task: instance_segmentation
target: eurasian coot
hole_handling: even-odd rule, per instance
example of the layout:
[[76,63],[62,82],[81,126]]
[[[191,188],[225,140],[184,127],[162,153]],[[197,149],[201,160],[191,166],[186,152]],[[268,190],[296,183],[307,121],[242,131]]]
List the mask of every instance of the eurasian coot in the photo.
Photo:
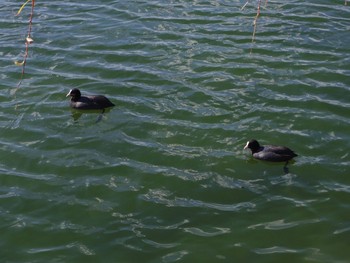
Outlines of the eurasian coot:
[[111,101],[104,96],[102,95],[95,95],[81,96],[81,93],[79,89],[75,88],[71,89],[67,95],[67,97],[71,95],[70,106],[75,109],[88,110],[96,110],[100,109],[105,110],[103,109],[111,107],[115,106]]
[[248,141],[245,147],[243,148],[245,149],[249,148],[251,151],[254,158],[261,160],[273,162],[287,162],[293,158],[297,156],[292,150],[286,147],[282,146],[275,146],[271,145],[263,146],[260,145],[257,140],[253,139],[253,140]]

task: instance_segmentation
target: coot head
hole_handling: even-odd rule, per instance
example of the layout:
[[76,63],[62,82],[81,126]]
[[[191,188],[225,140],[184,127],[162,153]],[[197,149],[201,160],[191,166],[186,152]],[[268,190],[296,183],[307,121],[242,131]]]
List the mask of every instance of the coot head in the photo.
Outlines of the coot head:
[[70,90],[66,96],[66,97],[71,96],[71,100],[74,101],[78,101],[81,97],[81,93],[79,89],[75,88],[74,88]]
[[246,149],[248,148],[252,151],[253,155],[256,151],[257,153],[261,147],[257,140],[253,139],[249,141],[248,141],[245,147],[243,148]]

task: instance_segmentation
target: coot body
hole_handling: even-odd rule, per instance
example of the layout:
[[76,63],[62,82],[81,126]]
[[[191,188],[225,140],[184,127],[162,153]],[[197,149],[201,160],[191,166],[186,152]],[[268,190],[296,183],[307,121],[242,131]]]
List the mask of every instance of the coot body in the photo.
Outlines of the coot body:
[[287,162],[297,156],[297,154],[289,148],[282,146],[275,146],[271,145],[265,146],[261,146],[255,139],[248,141],[245,147],[243,148],[245,149],[249,148],[251,151],[254,158],[265,161],[276,162]]
[[67,95],[67,97],[71,95],[70,106],[75,109],[86,110],[93,110],[104,109],[115,106],[111,101],[104,96],[102,95],[94,95],[82,96],[80,90],[76,88],[72,89],[71,89]]

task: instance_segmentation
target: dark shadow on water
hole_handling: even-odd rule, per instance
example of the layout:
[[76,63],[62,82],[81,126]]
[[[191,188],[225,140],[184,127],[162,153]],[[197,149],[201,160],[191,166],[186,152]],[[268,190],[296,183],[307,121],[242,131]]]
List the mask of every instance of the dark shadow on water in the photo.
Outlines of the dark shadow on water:
[[289,167],[287,167],[291,164],[293,164],[297,161],[293,160],[292,160],[285,162],[271,162],[259,160],[257,160],[252,157],[248,160],[248,163],[258,163],[260,162],[265,164],[269,166],[283,166],[283,173],[286,174],[284,175],[289,174]]
[[71,109],[71,115],[75,124],[80,119],[83,114],[98,114],[98,115],[95,122],[96,123],[100,122],[102,120],[103,116],[105,113],[109,113],[111,110],[111,108],[107,109],[97,110],[83,110]]

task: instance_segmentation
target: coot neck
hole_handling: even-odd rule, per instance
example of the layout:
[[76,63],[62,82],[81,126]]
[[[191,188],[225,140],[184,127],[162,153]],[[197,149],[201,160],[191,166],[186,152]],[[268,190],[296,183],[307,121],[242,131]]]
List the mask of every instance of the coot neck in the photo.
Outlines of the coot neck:
[[261,151],[265,148],[259,145],[260,146],[251,148],[252,154],[253,154]]
[[71,101],[77,102],[80,98],[82,96],[78,95],[75,95],[71,97]]

